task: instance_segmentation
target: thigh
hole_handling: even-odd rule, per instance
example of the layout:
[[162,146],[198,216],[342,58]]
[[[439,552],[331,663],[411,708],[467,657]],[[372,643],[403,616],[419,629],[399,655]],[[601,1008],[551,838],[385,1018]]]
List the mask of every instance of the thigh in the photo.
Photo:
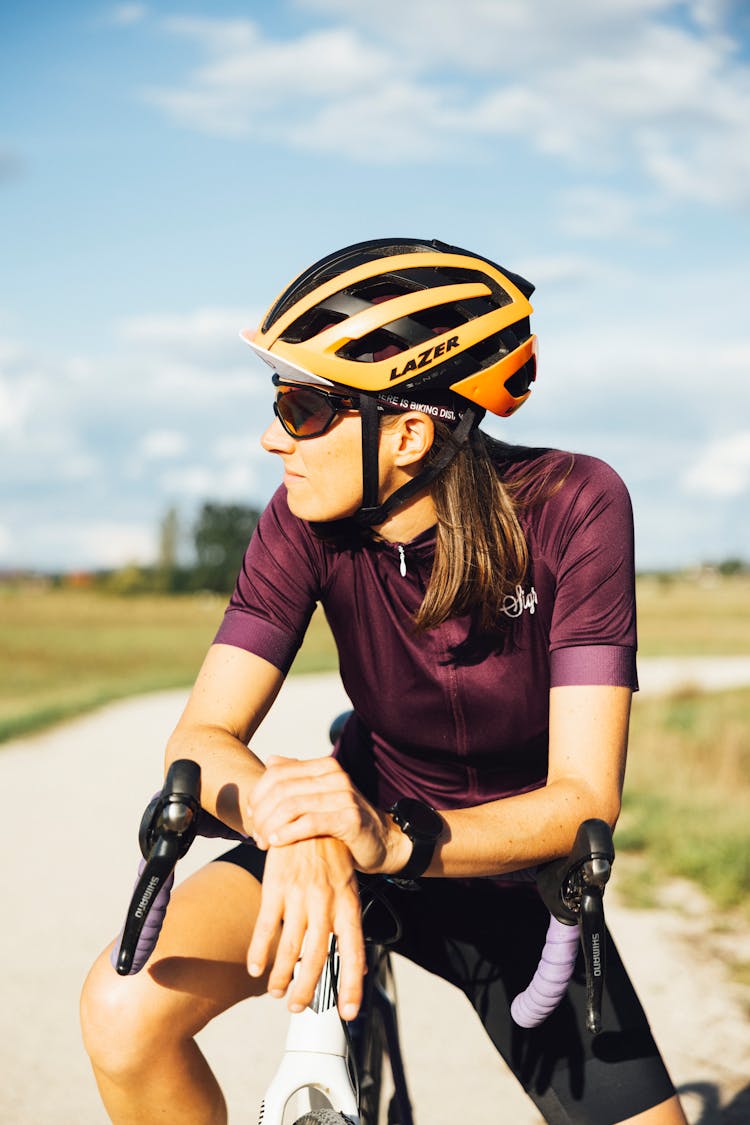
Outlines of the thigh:
[[537,1029],[523,1030],[512,1023],[509,1003],[527,985],[537,964],[550,918],[532,888],[500,888],[487,881],[423,880],[419,892],[401,895],[397,904],[405,929],[398,951],[462,989],[474,1007],[494,1044],[543,1115],[552,1125],[611,1125],[661,1103],[674,1093],[641,1005],[613,942],[609,940],[602,1034],[592,1037],[585,1028],[586,986],[584,968],[580,956],[568,992],[557,1010]]
[[180,1038],[192,1036],[212,1018],[246,997],[266,991],[265,978],[252,979],[247,972],[246,955],[260,903],[260,885],[250,873],[230,864],[210,863],[175,888],[156,947],[145,968],[133,976],[119,977],[110,964],[111,945],[94,965],[84,991],[84,1019],[90,1030],[96,1030],[97,1023],[118,1020],[147,1039],[149,1028]]

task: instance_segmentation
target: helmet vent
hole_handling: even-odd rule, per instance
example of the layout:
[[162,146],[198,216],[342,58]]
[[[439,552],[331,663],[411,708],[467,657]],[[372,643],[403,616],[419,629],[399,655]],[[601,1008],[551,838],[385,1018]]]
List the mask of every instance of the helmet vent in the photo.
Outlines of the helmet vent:
[[304,313],[292,323],[286,331],[280,337],[284,342],[293,343],[302,343],[312,338],[329,327],[348,319],[347,313],[319,306]]

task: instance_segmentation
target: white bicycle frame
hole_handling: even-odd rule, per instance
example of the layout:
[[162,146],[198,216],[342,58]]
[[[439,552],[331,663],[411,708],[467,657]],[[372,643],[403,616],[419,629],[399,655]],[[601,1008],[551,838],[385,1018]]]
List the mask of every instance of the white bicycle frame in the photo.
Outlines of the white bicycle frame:
[[333,951],[327,959],[311,1004],[301,1012],[291,1014],[282,1060],[265,1094],[260,1110],[259,1125],[292,1125],[298,1118],[311,1110],[330,1108],[347,1115],[356,1125],[360,1123],[356,1086],[346,1033],[336,1006],[336,981],[338,973],[338,955]]

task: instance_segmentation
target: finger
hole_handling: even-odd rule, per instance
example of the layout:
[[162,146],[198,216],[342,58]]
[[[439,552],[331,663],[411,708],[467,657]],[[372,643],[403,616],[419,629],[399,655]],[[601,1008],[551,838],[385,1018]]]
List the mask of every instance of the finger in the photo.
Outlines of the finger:
[[362,828],[362,822],[355,810],[334,806],[329,809],[306,813],[293,820],[272,828],[268,838],[272,845],[281,846],[309,839],[329,837],[348,843],[353,842]]
[[348,1021],[354,1019],[362,1002],[363,980],[366,969],[364,938],[362,928],[360,903],[357,891],[353,889],[344,900],[340,901],[334,927],[337,938],[340,961],[339,992],[338,1008],[342,1018]]
[[281,894],[273,890],[273,884],[269,881],[262,884],[261,904],[248,951],[248,973],[255,978],[261,976],[267,967],[273,946],[277,938],[283,915],[283,900]]
[[271,754],[266,760],[267,768],[273,767],[297,774],[319,774],[329,772],[344,772],[337,760],[330,755],[325,755],[302,759],[290,756],[275,755]]
[[306,930],[306,917],[304,912],[287,908],[273,964],[269,975],[268,990],[272,996],[279,997],[286,993],[292,980],[297,963],[300,958]]
[[333,779],[337,778],[348,780],[348,776],[333,758],[326,757],[307,760],[273,757],[269,757],[266,763],[266,768],[255,786],[252,800],[253,804],[264,799],[270,791],[285,784],[310,781],[317,779]]
[[307,930],[304,937],[302,956],[297,966],[289,999],[290,1010],[299,1011],[311,1003],[320,977],[324,970],[329,951],[331,927],[332,923],[327,915],[321,915],[317,921],[308,918]]
[[[265,845],[280,842],[272,838],[281,828],[292,823],[301,816],[310,812],[347,816],[349,830],[362,819],[362,802],[351,785],[332,784],[330,780],[318,779],[314,780],[298,780],[274,787],[259,799],[253,799],[252,816],[253,834],[256,841]],[[285,842],[297,837],[290,836]],[[341,832],[332,832],[333,836]]]

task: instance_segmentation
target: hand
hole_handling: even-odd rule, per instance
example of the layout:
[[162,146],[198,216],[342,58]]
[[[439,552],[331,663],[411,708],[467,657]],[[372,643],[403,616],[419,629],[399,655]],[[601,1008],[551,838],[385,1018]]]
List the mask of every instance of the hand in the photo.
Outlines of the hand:
[[252,831],[257,844],[262,848],[281,846],[319,837],[333,837],[346,844],[358,870],[368,873],[398,871],[405,864],[411,851],[410,842],[387,815],[374,808],[362,795],[336,760],[331,757],[318,758],[307,761],[271,756],[264,774],[254,789],[251,805]]
[[262,887],[261,906],[248,953],[248,970],[252,976],[260,976],[266,970],[279,929],[283,922],[268,982],[269,993],[279,998],[286,993],[301,955],[301,963],[288,996],[288,1006],[291,1011],[300,1011],[311,1001],[328,953],[330,933],[336,934],[340,965],[338,1008],[343,1019],[354,1019],[361,1003],[365,960],[360,903],[354,866],[348,849],[336,839],[319,839],[269,849]]

